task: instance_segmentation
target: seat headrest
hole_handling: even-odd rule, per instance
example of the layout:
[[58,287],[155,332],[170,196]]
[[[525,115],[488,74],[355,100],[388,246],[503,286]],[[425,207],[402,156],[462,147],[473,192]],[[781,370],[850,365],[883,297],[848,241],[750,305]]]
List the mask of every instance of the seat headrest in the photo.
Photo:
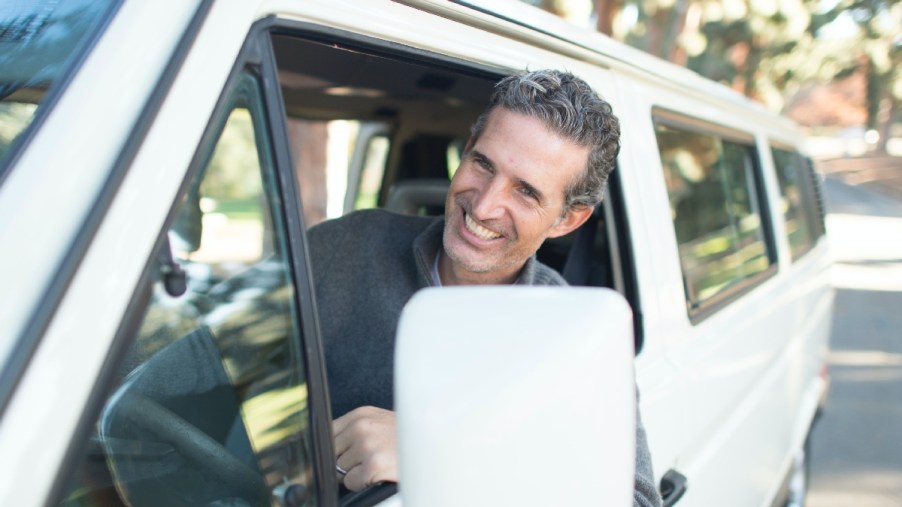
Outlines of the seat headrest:
[[414,179],[401,181],[391,186],[386,204],[386,209],[406,214],[431,216],[444,214],[445,201],[450,184],[449,179]]

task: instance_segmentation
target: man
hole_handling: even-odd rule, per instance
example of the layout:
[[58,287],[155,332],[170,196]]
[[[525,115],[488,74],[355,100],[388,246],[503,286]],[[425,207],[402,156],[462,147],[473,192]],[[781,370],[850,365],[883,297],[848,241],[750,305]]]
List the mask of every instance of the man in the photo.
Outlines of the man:
[[[338,470],[346,487],[356,491],[379,481],[398,481],[395,423],[392,394],[394,337],[401,308],[416,291],[424,287],[469,284],[565,285],[559,274],[536,260],[535,253],[545,239],[564,235],[583,225],[602,198],[605,183],[619,150],[619,124],[608,103],[598,97],[585,82],[564,71],[538,71],[512,75],[498,83],[488,108],[475,123],[460,166],[452,180],[446,202],[444,219],[404,216],[381,211],[358,212],[313,228],[309,233],[334,414],[341,415],[333,423]],[[634,504],[643,506],[659,504],[642,423],[637,427],[637,455]]]

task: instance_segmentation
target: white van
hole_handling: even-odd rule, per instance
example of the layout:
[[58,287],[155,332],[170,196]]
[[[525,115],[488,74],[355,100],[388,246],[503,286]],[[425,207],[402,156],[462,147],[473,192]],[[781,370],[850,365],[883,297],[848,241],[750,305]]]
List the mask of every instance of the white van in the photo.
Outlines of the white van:
[[[802,500],[806,437],[827,390],[826,354],[833,302],[819,182],[795,126],[719,85],[517,2],[414,0],[181,0],[173,3],[130,0],[0,0],[0,367],[0,505],[370,505],[629,504],[632,484],[633,364],[653,465],[666,506],[769,506]],[[471,407],[504,406],[537,422],[504,436],[492,431],[491,411],[466,412],[451,422],[400,411],[401,490],[387,486],[340,498],[334,469],[329,406],[305,228],[367,206],[421,214],[441,213],[444,192],[474,121],[499,77],[524,68],[561,68],[581,76],[612,104],[622,123],[623,145],[605,200],[581,230],[544,245],[538,257],[580,288],[525,294],[512,288],[424,293],[405,315],[401,331],[421,337],[450,306],[491,304],[519,318],[512,331],[524,353],[510,354],[511,347],[481,348],[483,370],[461,368],[476,349],[469,340],[435,358],[430,345],[398,337],[399,405],[422,406],[424,392]],[[561,392],[586,401],[582,416],[603,425],[603,432],[577,431],[563,422]],[[533,308],[567,311],[559,342],[547,344]],[[535,469],[518,483],[497,481],[505,456]],[[476,458],[472,449],[489,434],[505,442]],[[511,372],[506,386],[490,382],[492,366]],[[473,429],[437,447],[450,426]],[[452,320],[441,325],[445,336],[460,336],[465,329]],[[551,352],[565,357],[567,368],[538,360]],[[428,385],[433,376],[461,380]]]

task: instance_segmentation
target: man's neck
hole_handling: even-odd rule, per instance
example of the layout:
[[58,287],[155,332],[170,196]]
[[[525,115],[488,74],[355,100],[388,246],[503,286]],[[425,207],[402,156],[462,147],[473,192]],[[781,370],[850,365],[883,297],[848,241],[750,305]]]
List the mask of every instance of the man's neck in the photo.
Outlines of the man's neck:
[[514,283],[522,270],[523,265],[507,270],[486,273],[472,272],[454,264],[450,257],[446,255],[443,248],[439,248],[437,255],[439,256],[439,273],[442,286],[465,285],[509,285]]

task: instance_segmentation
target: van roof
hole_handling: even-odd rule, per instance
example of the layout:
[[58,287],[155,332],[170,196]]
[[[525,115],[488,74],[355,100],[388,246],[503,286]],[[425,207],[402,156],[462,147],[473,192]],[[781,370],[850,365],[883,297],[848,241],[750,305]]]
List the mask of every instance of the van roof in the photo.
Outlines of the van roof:
[[[412,7],[466,23],[487,28],[505,36],[530,42],[579,59],[643,75],[647,78],[664,81],[673,86],[683,88],[691,93],[712,97],[755,110],[759,113],[777,116],[763,105],[720,83],[715,82],[688,69],[617,41],[599,32],[572,24],[559,17],[538,8],[533,8],[519,0],[394,0]],[[501,20],[511,24],[508,29],[496,21]],[[535,34],[542,34],[542,38],[536,38]]]

